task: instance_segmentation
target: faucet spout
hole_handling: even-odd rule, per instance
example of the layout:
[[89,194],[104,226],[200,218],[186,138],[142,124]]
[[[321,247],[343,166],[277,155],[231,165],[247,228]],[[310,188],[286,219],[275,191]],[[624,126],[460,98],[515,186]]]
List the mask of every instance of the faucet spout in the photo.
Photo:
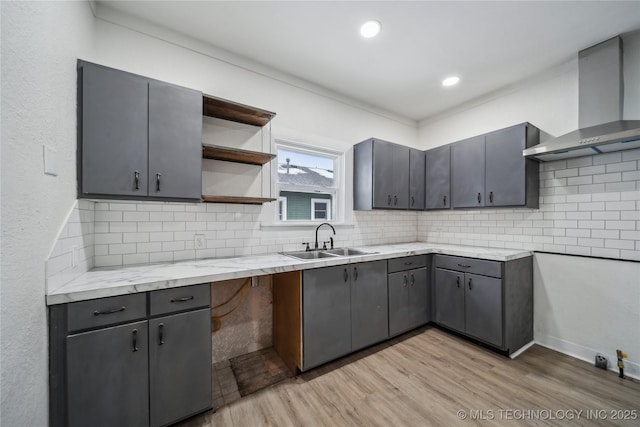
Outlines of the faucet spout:
[[319,248],[318,239],[318,230],[324,225],[326,225],[330,227],[333,231],[333,235],[336,235],[336,233],[334,228],[331,224],[327,223],[322,223],[316,228],[315,235],[315,249],[317,249]]

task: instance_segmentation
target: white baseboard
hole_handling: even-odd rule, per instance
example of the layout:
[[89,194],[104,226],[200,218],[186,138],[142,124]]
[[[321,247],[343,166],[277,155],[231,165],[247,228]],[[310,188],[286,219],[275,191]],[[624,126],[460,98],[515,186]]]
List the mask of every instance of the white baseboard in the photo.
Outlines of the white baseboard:
[[536,344],[536,342],[534,341],[532,341],[525,345],[515,352],[509,355],[510,359],[514,359],[526,351],[527,349]]
[[[608,360],[608,370],[618,373],[617,358],[615,353],[604,351],[599,351],[574,343],[551,336],[538,334],[535,338],[535,343],[545,347],[584,361],[594,365],[596,354],[603,354]],[[625,367],[624,372],[625,376],[640,380],[640,364],[624,360]],[[516,354],[520,354],[523,350],[519,350]]]

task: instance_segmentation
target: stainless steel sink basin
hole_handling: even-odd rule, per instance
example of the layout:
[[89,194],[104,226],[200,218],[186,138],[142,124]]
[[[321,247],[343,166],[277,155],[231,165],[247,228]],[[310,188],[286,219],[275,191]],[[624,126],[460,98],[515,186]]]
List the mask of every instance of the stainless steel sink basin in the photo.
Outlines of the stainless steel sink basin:
[[339,256],[350,256],[361,255],[370,254],[370,252],[366,252],[354,249],[348,248],[335,248],[337,249],[325,250],[324,252]]
[[306,251],[284,252],[281,254],[304,260],[309,260],[325,258],[329,258],[360,255],[370,254],[372,252],[366,252],[349,248],[338,248],[336,249],[324,250]]
[[303,260],[307,260],[323,258],[333,258],[337,256],[332,254],[326,253],[323,251],[299,251],[295,252],[287,252],[282,254]]

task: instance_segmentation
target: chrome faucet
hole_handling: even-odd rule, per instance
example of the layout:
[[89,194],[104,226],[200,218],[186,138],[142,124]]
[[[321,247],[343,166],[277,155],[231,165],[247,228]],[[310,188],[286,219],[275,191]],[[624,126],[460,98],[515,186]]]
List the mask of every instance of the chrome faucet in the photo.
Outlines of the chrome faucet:
[[[331,224],[327,223],[322,223],[316,228],[315,235],[315,249],[319,249],[318,238],[318,230],[324,225],[330,226],[333,231],[333,234],[336,235],[335,229],[334,228]],[[331,247],[332,250],[333,248],[333,237],[330,237]]]

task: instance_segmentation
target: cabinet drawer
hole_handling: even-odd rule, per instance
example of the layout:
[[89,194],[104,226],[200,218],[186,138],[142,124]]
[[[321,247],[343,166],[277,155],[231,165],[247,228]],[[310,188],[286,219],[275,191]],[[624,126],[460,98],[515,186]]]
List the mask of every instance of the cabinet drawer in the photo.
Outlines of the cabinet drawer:
[[210,283],[205,284],[154,291],[150,293],[150,316],[186,310],[202,307],[206,307],[210,306]]
[[139,293],[84,301],[68,304],[67,313],[67,325],[70,332],[83,329],[87,329],[97,327],[135,320],[146,317],[146,293]]
[[390,273],[425,267],[427,266],[427,255],[416,255],[418,256],[413,256],[391,259],[388,260],[388,273]]
[[459,271],[500,278],[502,277],[502,262],[485,260],[480,259],[460,257],[444,255],[436,255],[435,264],[436,267],[451,270]]

